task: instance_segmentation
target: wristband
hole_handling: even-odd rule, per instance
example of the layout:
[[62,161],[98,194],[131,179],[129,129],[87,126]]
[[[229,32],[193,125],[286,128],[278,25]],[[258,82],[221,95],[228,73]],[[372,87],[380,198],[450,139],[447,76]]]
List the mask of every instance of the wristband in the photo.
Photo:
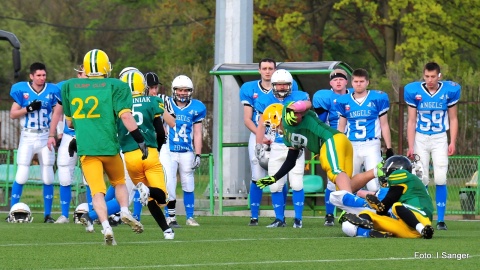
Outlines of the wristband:
[[144,142],[144,138],[142,134],[139,129],[140,128],[138,128],[134,130],[130,132],[130,133],[135,141],[138,143],[140,143]]

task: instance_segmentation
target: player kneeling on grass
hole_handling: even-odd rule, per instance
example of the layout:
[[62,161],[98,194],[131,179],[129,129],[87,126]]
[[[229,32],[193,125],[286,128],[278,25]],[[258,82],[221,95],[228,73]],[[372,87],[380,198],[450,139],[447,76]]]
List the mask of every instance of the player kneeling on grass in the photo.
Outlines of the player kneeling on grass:
[[[278,103],[277,112],[271,112],[263,115],[265,122],[278,127],[277,132],[282,133],[284,143],[289,149],[286,159],[277,172],[272,176],[268,176],[260,179],[256,182],[258,187],[263,188],[274,183],[283,177],[295,166],[297,158],[305,147],[313,153],[320,153],[319,159],[323,170],[326,172],[329,180],[336,185],[338,192],[342,191],[343,202],[354,201],[356,196],[351,192],[356,192],[372,179],[381,176],[382,171],[377,168],[372,169],[366,172],[360,173],[352,177],[353,165],[353,148],[351,143],[344,134],[322,122],[313,111],[310,111],[311,103],[304,101],[291,102],[285,107]],[[332,195],[337,194],[332,191]]]
[[342,223],[342,228],[345,233],[350,236],[357,236],[364,235],[363,231],[373,229],[384,233],[380,235],[372,237],[387,237],[390,232],[392,236],[403,238],[419,238],[432,239],[434,231],[431,225],[433,210],[432,200],[419,177],[412,173],[412,164],[406,156],[395,155],[386,160],[383,169],[386,178],[380,177],[379,179],[382,185],[388,184],[389,190],[384,199],[380,201],[375,195],[367,194],[366,199],[371,208],[376,209],[376,214],[369,211],[363,211],[358,216],[354,214],[345,214],[343,219],[349,222]]

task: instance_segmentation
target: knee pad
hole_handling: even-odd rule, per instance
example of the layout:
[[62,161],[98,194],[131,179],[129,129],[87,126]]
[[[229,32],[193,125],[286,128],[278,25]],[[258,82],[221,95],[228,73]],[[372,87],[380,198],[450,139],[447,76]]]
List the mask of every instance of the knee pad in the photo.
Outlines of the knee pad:
[[58,179],[61,186],[68,186],[72,184],[73,180],[73,176],[72,172],[68,166],[64,165],[60,166],[58,166],[58,171],[57,169],[58,175]]
[[269,186],[271,193],[280,192],[282,192],[283,188],[283,187],[285,184],[285,180],[279,179],[281,180],[279,180],[275,183]]
[[331,203],[336,206],[339,207],[343,206],[343,198],[347,191],[341,190],[337,191],[334,191],[330,193],[330,203]]
[[41,167],[42,173],[42,179],[45,185],[52,185],[54,180],[54,177],[53,166],[42,165]]
[[334,191],[336,191],[336,185],[332,182],[329,180],[327,180],[327,189],[333,192]]
[[[28,179],[29,175],[29,166],[25,165],[18,164],[17,166],[17,170],[15,178],[15,180],[17,183],[22,185],[26,183]],[[9,172],[12,173],[14,172]]]
[[294,191],[298,191],[302,190],[304,186],[303,183],[303,176],[300,180],[298,177],[292,177],[290,181],[290,186]]
[[352,237],[356,237],[358,227],[347,221],[346,221],[342,223],[342,231],[348,236]]
[[441,166],[440,166],[434,169],[434,177],[435,185],[446,185],[447,183],[447,167]]

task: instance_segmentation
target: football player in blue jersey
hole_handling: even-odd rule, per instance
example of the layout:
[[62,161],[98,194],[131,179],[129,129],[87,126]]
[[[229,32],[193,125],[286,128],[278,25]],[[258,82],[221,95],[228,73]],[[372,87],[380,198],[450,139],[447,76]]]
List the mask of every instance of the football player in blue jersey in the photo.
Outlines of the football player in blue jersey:
[[51,210],[53,201],[54,185],[53,187],[54,176],[53,167],[55,159],[55,152],[47,147],[52,112],[57,104],[57,100],[54,94],[59,92],[58,86],[46,82],[47,71],[45,64],[36,62],[30,66],[30,82],[20,82],[13,85],[10,94],[14,101],[10,111],[10,117],[13,119],[20,119],[22,129],[17,154],[17,170],[15,180],[12,187],[11,204],[12,206],[19,202],[23,191],[23,185],[27,182],[28,178],[30,165],[34,154],[37,154],[41,169],[43,184],[44,210],[44,223],[51,223],[56,222],[51,216]]
[[[447,195],[447,180],[448,156],[455,155],[458,130],[457,105],[461,95],[461,87],[458,83],[450,81],[440,81],[441,78],[440,67],[436,62],[430,62],[425,65],[423,73],[424,82],[413,82],[405,86],[404,97],[405,101],[408,105],[408,116],[407,129],[408,149],[407,156],[411,157],[414,153],[419,155],[424,169],[424,176],[422,180],[425,185],[428,185],[429,179],[429,168],[430,158],[432,159],[436,189],[436,202],[438,219],[437,224],[437,230],[447,230],[444,218],[446,209]],[[450,143],[448,143],[447,130],[450,132]]]
[[179,75],[173,80],[172,85],[173,98],[172,107],[175,113],[176,118],[174,127],[169,127],[168,136],[168,143],[170,151],[170,166],[171,177],[167,177],[167,190],[169,197],[169,201],[167,205],[169,216],[169,224],[175,219],[176,197],[176,186],[177,182],[176,173],[179,172],[184,198],[184,203],[186,215],[186,226],[199,226],[198,222],[194,219],[194,205],[195,201],[194,194],[194,171],[200,166],[202,146],[202,122],[206,116],[206,106],[200,101],[191,97],[194,90],[193,83],[190,78],[184,75]]
[[[255,100],[256,100],[262,96],[270,94],[272,90],[271,78],[276,69],[276,61],[270,58],[264,58],[260,60],[258,70],[261,77],[260,80],[256,80],[244,83],[239,90],[240,100],[243,105],[243,118],[245,126],[251,131],[248,144],[248,150],[251,170],[250,199],[251,218],[249,225],[252,226],[258,226],[258,221],[260,204],[262,197],[262,190],[256,186],[256,180],[266,176],[266,169],[262,167],[255,155],[256,135],[258,120],[258,115],[254,107]],[[296,91],[298,87],[295,81],[293,81],[292,91]]]
[[[271,144],[270,157],[268,163],[268,174],[272,175],[279,170],[282,165],[287,158],[288,148],[283,142],[282,135],[276,132],[274,138],[265,137],[266,128],[264,120],[262,116],[269,106],[273,104],[279,104],[284,105],[291,102],[304,101],[303,106],[310,108],[311,104],[308,93],[301,91],[292,91],[293,77],[287,70],[279,69],[274,72],[271,78],[273,89],[272,93],[260,97],[256,100],[254,105],[258,115],[258,127],[256,131],[256,139],[255,154],[257,159],[261,160],[265,154],[263,143]],[[290,186],[293,191],[292,198],[294,206],[295,217],[293,227],[296,228],[302,228],[302,223],[304,200],[303,180],[305,161],[305,155],[301,151],[294,167],[288,174]],[[285,227],[284,215],[285,203],[284,188],[286,188],[286,175],[270,186],[270,190],[272,194],[272,203],[276,218],[268,227]]]
[[[363,165],[366,171],[375,167],[378,163],[382,161],[381,146],[381,140],[382,136],[387,149],[386,156],[388,158],[394,154],[392,149],[390,129],[388,121],[389,99],[387,94],[381,91],[375,90],[368,90],[369,80],[369,75],[367,71],[363,69],[355,69],[352,74],[352,84],[354,91],[350,94],[339,97],[337,101],[337,108],[341,116],[338,123],[338,130],[346,133],[347,137],[352,143],[354,151],[353,166],[353,175],[360,173]],[[368,191],[377,191],[380,187],[377,177],[366,184]]]
[[[347,88],[348,80],[348,76],[345,70],[339,69],[334,69],[329,76],[331,89],[321,89],[316,92],[313,97],[312,104],[320,120],[328,124],[333,128],[337,129],[338,121],[340,117],[336,107],[337,99],[341,96],[349,93]],[[334,226],[334,214],[335,206],[330,201],[330,193],[336,191],[335,184],[330,181],[327,181],[327,187],[325,190],[325,205],[326,207],[325,226]]]
[[266,176],[266,170],[260,166],[259,162],[255,156],[255,136],[257,129],[257,114],[254,108],[254,103],[260,96],[268,94],[272,90],[271,77],[276,69],[276,63],[273,59],[265,58],[259,62],[259,71],[261,79],[244,83],[240,89],[240,100],[243,105],[243,118],[245,126],[251,131],[248,143],[248,149],[251,172],[251,180],[249,197],[250,201],[251,218],[249,226],[258,226],[259,211],[262,195],[262,190],[256,186],[255,180]]
[[[57,126],[63,126],[63,133],[58,150],[57,158],[58,174],[60,189],[59,193],[60,197],[61,212],[62,214],[54,223],[69,223],[69,212],[71,197],[71,186],[74,180],[74,171],[78,160],[76,152],[70,157],[68,149],[70,142],[74,137],[75,133],[74,129],[70,128],[64,123],[62,125],[63,117],[63,109],[61,100],[61,91],[60,91],[54,95],[57,99],[57,105],[53,115],[50,129],[50,133],[47,145],[49,149],[53,150],[57,143],[55,139],[55,133],[58,129]],[[86,78],[82,65],[75,69],[74,69],[77,73],[77,78]],[[56,85],[60,89],[65,82],[64,80]]]

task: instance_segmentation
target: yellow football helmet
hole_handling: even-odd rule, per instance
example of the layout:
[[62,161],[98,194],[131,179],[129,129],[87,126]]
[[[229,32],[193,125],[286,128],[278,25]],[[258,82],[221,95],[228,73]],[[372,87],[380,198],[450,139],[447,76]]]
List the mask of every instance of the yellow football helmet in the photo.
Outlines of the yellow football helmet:
[[103,50],[94,49],[86,53],[83,62],[84,69],[86,76],[91,77],[97,77],[101,76],[105,77],[109,77],[112,67],[107,54]]
[[144,93],[147,88],[147,85],[143,74],[137,70],[133,70],[123,74],[119,79],[128,84],[131,90],[133,95],[141,94],[145,94]]
[[282,116],[283,105],[279,103],[276,103],[272,104],[267,107],[262,115],[264,122],[265,125],[270,127],[271,129],[275,129],[279,126],[281,122]]

